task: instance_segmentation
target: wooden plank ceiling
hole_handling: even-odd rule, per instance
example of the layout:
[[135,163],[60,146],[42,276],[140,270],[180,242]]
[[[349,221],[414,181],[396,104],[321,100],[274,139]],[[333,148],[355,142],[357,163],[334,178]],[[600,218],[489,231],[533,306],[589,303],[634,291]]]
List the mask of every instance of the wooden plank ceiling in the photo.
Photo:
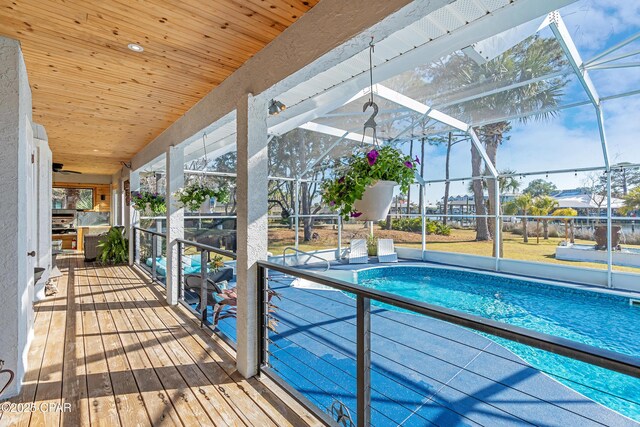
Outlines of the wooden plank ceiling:
[[[46,127],[55,162],[63,163],[65,168],[94,174],[112,174],[120,168],[120,161],[127,161],[205,95],[319,1],[279,0],[107,0],[0,0],[0,35],[20,40],[32,90],[34,121]],[[145,51],[137,54],[126,48],[129,43],[141,44]]]

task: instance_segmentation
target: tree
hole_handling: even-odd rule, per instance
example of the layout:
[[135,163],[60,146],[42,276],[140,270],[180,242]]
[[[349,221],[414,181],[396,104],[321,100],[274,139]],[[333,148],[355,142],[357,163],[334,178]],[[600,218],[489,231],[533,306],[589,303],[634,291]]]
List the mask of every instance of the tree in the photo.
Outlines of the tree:
[[[611,167],[611,183],[612,195],[615,197],[622,197],[627,195],[630,187],[634,187],[640,185],[640,168],[629,168],[630,163],[619,163]],[[600,178],[606,186],[606,176]]]
[[[314,217],[323,207],[318,201],[320,190],[319,182],[326,177],[329,172],[340,166],[334,158],[344,155],[352,151],[351,147],[336,147],[334,152],[327,156],[336,138],[321,133],[299,129],[295,129],[281,136],[272,139],[269,145],[269,172],[272,176],[305,178],[299,182],[299,212],[302,216],[303,234],[303,242],[311,241],[315,218]],[[285,181],[270,181],[270,199],[278,200],[291,212],[296,207],[295,198],[295,181],[289,180]]]
[[[435,92],[450,98],[452,93],[465,93],[464,88],[477,93],[477,86],[480,81],[484,87],[498,87],[506,82],[513,83],[524,82],[559,71],[567,65],[567,60],[559,44],[553,38],[542,38],[536,35],[528,38],[487,63],[479,64],[460,52],[452,55],[431,67],[432,82],[443,89]],[[468,120],[471,124],[507,116],[524,115],[517,121],[525,123],[531,118],[542,121],[547,120],[558,113],[552,109],[558,105],[568,80],[561,76],[552,78],[535,80],[512,89],[502,91],[486,96],[480,96],[452,107],[452,114]],[[506,134],[511,128],[511,121],[503,120],[474,128],[491,161],[497,169],[497,149],[507,139]],[[483,214],[485,210],[483,203],[483,189],[479,178],[472,181],[477,214]],[[490,227],[485,219],[477,218],[477,233],[476,240],[491,240]],[[472,174],[476,178],[482,174],[482,160],[478,151],[472,146],[471,152]],[[488,180],[487,185],[489,197],[489,215],[495,214],[495,182]],[[443,99],[434,99],[430,104],[437,105],[447,101]]]
[[547,181],[543,179],[536,179],[531,181],[527,187],[522,192],[530,194],[534,197],[543,196],[548,196],[557,191],[557,187],[554,183]]
[[530,194],[524,194],[520,195],[513,200],[507,203],[504,207],[505,212],[509,215],[518,215],[518,214],[523,216],[521,223],[522,223],[522,229],[523,233],[524,243],[528,243],[527,222],[528,222],[526,216],[530,214],[532,210],[533,206],[533,200]]
[[[596,224],[599,223],[600,217],[600,212],[607,199],[606,180],[606,176],[603,178],[598,172],[591,172],[582,181],[583,186],[581,189],[585,194],[589,195],[590,203],[596,206],[597,214]],[[586,210],[589,212],[589,208]]]
[[[434,146],[439,145],[446,145],[445,170],[445,185],[443,203],[443,224],[446,225],[448,218],[447,219],[448,212],[450,188],[450,184],[449,180],[450,176],[450,159],[452,147],[457,144],[464,141],[469,141],[469,137],[465,134],[455,134],[449,131],[446,136],[438,136],[430,139],[429,144]],[[421,164],[421,175],[423,175],[424,161]],[[424,158],[424,137],[423,140],[423,146],[422,155]]]
[[539,227],[541,220],[543,223],[543,227],[544,239],[548,240],[549,237],[548,232],[548,218],[539,218],[542,217],[547,217],[554,209],[558,207],[558,202],[553,198],[547,195],[539,196],[533,199],[533,206],[531,210],[532,214],[539,217],[536,220],[536,233],[537,243],[539,243]]
[[[574,209],[570,208],[560,208],[553,211],[552,215],[555,216],[566,217],[577,216],[578,212]],[[565,243],[567,243],[569,239],[569,227],[571,227],[571,243],[574,243],[573,224],[573,219],[563,218],[562,220],[565,226]]]
[[627,195],[623,197],[624,201],[624,206],[620,209],[621,213],[625,214],[632,213],[632,212],[640,209],[640,187],[636,187],[629,191]]

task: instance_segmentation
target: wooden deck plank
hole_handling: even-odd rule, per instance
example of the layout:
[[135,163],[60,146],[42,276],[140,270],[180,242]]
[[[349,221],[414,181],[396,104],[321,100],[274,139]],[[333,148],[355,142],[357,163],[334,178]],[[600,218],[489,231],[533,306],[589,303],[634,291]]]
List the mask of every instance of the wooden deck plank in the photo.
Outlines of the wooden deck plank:
[[[59,301],[58,296],[43,300],[35,305],[34,328],[34,336],[28,354],[28,364],[29,368],[24,377],[24,382],[20,394],[8,401],[15,403],[21,403],[34,402],[39,380],[40,374],[44,361],[44,352],[47,342],[53,310],[49,308]],[[32,413],[26,412],[11,412],[3,413],[1,418],[3,426],[29,426]],[[67,278],[65,276],[58,281],[61,283]]]
[[62,413],[61,426],[72,426],[89,425],[89,406],[85,364],[84,341],[84,334],[82,318],[83,312],[77,308],[81,306],[81,295],[75,285],[75,272],[79,261],[74,258],[64,258],[68,263],[67,309],[68,309],[65,337],[62,394],[62,402],[71,404],[71,411]]
[[170,307],[164,299],[162,288],[127,266],[100,266],[96,264],[85,264],[80,255],[66,254],[57,259],[65,276],[59,279],[60,293],[36,305],[35,336],[29,352],[29,367],[21,393],[11,401],[18,403],[72,403],[72,412],[0,414],[0,425],[64,426],[193,426],[293,426],[320,425],[305,410],[298,416],[295,402],[288,406],[260,381],[243,379],[236,370],[233,350],[209,330],[200,328],[197,320],[185,307]]
[[[69,276],[67,273],[67,285],[60,286],[56,295],[56,301],[51,305],[47,305],[45,309],[51,310],[51,320],[46,348],[44,349],[43,360],[35,400],[40,405],[57,405],[61,404],[63,370],[63,360],[65,335],[66,329],[67,307],[67,289],[73,285],[69,280]],[[39,410],[32,413],[30,424],[35,425],[55,425],[60,423],[61,412],[54,410],[43,411]]]
[[106,357],[100,334],[97,315],[93,302],[92,294],[94,290],[89,283],[87,269],[81,260],[76,267],[75,275],[77,291],[80,295],[80,304],[76,309],[82,310],[82,316],[84,335],[84,344],[87,385],[90,413],[90,426],[119,426],[120,423],[113,390],[106,361]]
[[[192,358],[199,361],[204,373],[211,382],[216,383],[220,381],[230,382],[230,386],[224,390],[228,393],[233,393],[233,400],[245,405],[248,401],[259,411],[257,412],[246,407],[240,408],[244,413],[251,411],[253,417],[251,421],[256,425],[275,425],[279,426],[316,424],[317,420],[306,411],[293,411],[261,383],[255,379],[246,380],[237,372],[234,360],[226,343],[208,330],[199,327],[199,322],[186,308],[179,305],[175,307],[164,306],[164,310],[157,310],[156,313],[172,331],[183,330],[186,335],[176,333],[175,338],[189,351]],[[131,269],[122,270],[122,275],[126,276],[134,283],[138,282],[147,283],[149,286],[136,288],[146,300],[156,300],[164,297],[162,288],[157,285],[150,285],[149,281],[139,275]],[[221,371],[217,372],[213,369],[214,365],[220,367]],[[217,345],[210,345],[211,340],[215,341]],[[221,374],[229,379],[222,380]]]
[[187,426],[201,425],[206,426],[214,424],[198,401],[193,391],[184,380],[164,349],[164,342],[157,339],[146,323],[142,315],[132,304],[126,288],[119,284],[120,288],[116,295],[123,307],[126,307],[127,318],[130,323],[130,330],[135,332],[142,346],[166,391],[168,397],[174,405],[183,424]]
[[133,375],[120,340],[107,303],[104,290],[100,285],[100,281],[107,281],[111,278],[104,274],[105,270],[101,268],[90,267],[84,270],[88,272],[89,283],[92,288],[91,294],[98,321],[100,333],[107,358],[107,365],[113,389],[118,414],[122,425],[151,426],[151,421],[149,417],[137,384]]
[[129,317],[135,315],[125,310],[121,304],[117,295],[121,290],[115,278],[111,277],[107,280],[101,281],[101,289],[104,294],[117,331],[121,341],[132,372],[153,425],[172,426],[182,426],[181,421],[159,378],[135,333],[131,328]]
[[[204,375],[200,361],[191,357],[189,353],[184,349],[172,331],[176,327],[168,327],[157,314],[164,311],[157,307],[157,303],[162,306],[166,306],[165,302],[154,297],[148,301],[141,291],[150,285],[143,282],[131,282],[127,280],[123,286],[128,287],[131,291],[128,296],[145,318],[150,329],[154,330],[157,338],[166,343],[165,347],[169,352],[169,356],[178,368],[185,381],[193,387],[197,387],[199,392],[198,396],[205,409],[212,414],[212,418],[216,424],[231,425],[250,425],[248,414],[238,410],[237,405],[224,393],[219,390],[220,381],[212,381]],[[120,271],[117,276],[125,276]]]

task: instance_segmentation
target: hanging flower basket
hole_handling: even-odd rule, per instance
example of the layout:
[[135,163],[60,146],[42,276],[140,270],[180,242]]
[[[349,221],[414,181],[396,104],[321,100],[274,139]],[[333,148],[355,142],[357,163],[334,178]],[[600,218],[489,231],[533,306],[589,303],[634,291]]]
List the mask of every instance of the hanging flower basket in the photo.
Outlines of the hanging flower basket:
[[175,192],[174,195],[182,206],[191,211],[198,211],[205,202],[210,199],[224,203],[228,202],[230,193],[228,188],[224,186],[214,189],[200,182],[194,182]]
[[398,150],[389,146],[372,149],[364,154],[354,155],[348,161],[346,174],[334,180],[325,181],[322,186],[322,194],[323,202],[339,212],[346,221],[352,218],[375,221],[384,219],[387,215],[391,206],[395,184],[399,185],[402,193],[408,192],[410,185],[414,182],[416,165],[420,164],[418,158],[412,159]]
[[354,202],[354,211],[363,213],[358,218],[358,220],[369,221],[379,221],[385,219],[392,205],[394,189],[397,184],[395,181],[376,181],[374,185],[367,187],[361,199]]
[[135,191],[131,193],[131,200],[133,208],[145,216],[158,216],[166,213],[166,205],[164,196],[146,191]]

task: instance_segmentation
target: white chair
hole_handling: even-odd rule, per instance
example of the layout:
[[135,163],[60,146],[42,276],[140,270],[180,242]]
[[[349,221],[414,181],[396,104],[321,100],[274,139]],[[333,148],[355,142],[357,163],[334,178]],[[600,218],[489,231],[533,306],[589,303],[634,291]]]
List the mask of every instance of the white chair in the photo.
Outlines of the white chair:
[[350,249],[348,257],[349,261],[349,264],[368,263],[368,253],[367,244],[366,240],[362,239],[355,239],[350,241]]
[[392,239],[378,239],[377,247],[378,261],[382,263],[398,262],[398,257],[394,247],[394,243]]

